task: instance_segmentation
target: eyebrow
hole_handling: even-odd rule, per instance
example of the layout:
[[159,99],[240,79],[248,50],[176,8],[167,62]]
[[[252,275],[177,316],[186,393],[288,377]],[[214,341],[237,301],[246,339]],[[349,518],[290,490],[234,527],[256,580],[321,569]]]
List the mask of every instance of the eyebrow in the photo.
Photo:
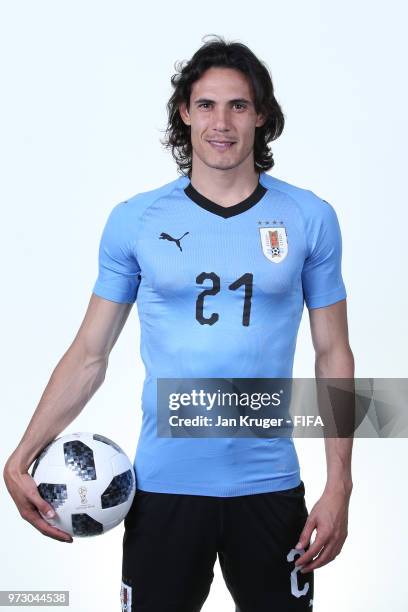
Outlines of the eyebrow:
[[[229,103],[234,103],[232,104],[240,103],[244,103],[249,105],[253,103],[249,100],[244,98],[236,98],[229,101]],[[215,103],[215,101],[207,98],[199,98],[195,100],[194,99],[194,104],[205,103]]]

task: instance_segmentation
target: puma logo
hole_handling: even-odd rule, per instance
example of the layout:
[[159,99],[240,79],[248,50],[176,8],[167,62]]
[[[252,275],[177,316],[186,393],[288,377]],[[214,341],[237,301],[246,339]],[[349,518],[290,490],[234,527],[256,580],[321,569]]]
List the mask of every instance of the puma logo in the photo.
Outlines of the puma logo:
[[168,234],[164,232],[162,232],[159,237],[159,239],[163,239],[175,242],[181,251],[182,251],[182,249],[180,243],[181,239],[186,235],[190,233],[189,232],[185,232],[180,238],[174,238]]

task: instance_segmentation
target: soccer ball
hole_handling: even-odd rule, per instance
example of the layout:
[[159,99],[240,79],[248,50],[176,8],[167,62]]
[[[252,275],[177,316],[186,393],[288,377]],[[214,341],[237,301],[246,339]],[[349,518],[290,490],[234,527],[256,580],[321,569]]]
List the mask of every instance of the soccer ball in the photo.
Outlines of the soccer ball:
[[74,536],[92,536],[102,534],[118,525],[125,517],[132,503],[136,490],[134,469],[128,457],[118,445],[104,436],[87,432],[81,432],[62,436],[49,443],[41,452],[34,463],[31,475],[37,485],[39,493],[55,510],[56,516],[52,519],[42,516],[48,523]]

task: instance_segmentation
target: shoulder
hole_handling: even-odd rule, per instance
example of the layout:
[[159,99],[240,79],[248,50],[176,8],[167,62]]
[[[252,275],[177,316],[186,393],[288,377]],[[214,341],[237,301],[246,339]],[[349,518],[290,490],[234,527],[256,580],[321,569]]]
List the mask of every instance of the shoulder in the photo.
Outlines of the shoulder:
[[268,190],[282,194],[289,198],[293,204],[297,206],[305,221],[311,218],[321,218],[335,213],[334,208],[328,201],[319,196],[312,190],[282,180],[263,172],[260,180]]
[[341,244],[341,232],[337,214],[333,206],[327,201],[309,189],[304,188],[262,173],[262,183],[272,192],[277,192],[287,197],[293,206],[296,206],[302,220],[307,246],[307,255],[313,252],[318,248],[327,245],[329,249],[331,244]]
[[169,197],[185,186],[188,181],[185,177],[181,177],[153,189],[139,192],[130,196],[126,199],[118,202],[110,209],[105,226],[105,233],[116,238],[134,240],[138,234],[138,228],[140,227],[144,214],[155,202],[164,197]]
[[131,195],[125,200],[117,204],[113,209],[118,209],[120,215],[129,215],[133,217],[141,217],[146,210],[153,204],[164,197],[171,197],[173,193],[176,193],[187,184],[188,180],[186,177],[179,177],[158,187]]

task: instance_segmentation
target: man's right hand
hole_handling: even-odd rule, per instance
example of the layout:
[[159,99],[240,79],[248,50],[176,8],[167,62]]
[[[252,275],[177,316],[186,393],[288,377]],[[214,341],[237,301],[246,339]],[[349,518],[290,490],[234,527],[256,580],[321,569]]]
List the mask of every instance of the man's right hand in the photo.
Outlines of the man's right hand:
[[45,516],[50,510],[55,517],[55,512],[52,506],[40,496],[35,481],[28,473],[17,467],[6,463],[4,468],[3,475],[7,488],[17,507],[23,519],[27,520],[31,524],[44,535],[63,542],[73,542],[73,538],[70,534],[50,525],[41,515],[40,512]]
[[83,321],[73,342],[55,367],[38,405],[18,446],[8,459],[3,470],[3,476],[8,490],[23,518],[29,522],[44,535],[65,542],[73,542],[72,536],[49,524],[43,517],[52,507],[40,496],[34,479],[28,474],[29,458],[35,457],[46,444],[55,439],[77,416],[104,380],[107,368],[109,355],[126,321],[132,307],[132,303],[120,303],[102,298],[93,293]]

